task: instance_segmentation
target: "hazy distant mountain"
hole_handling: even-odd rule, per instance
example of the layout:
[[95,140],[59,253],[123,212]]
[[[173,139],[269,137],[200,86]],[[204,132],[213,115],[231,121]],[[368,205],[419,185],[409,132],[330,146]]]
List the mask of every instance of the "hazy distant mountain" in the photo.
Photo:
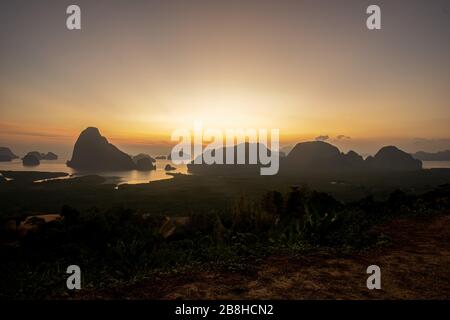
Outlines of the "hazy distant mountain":
[[415,154],[411,155],[416,159],[424,161],[450,161],[450,150],[445,150],[439,152],[433,153],[429,153],[422,151],[416,152]]
[[128,154],[123,152],[113,145],[109,143],[107,139],[101,135],[98,129],[93,127],[89,127],[82,132],[76,142],[74,147],[72,159],[66,163],[70,168],[85,170],[103,170],[107,171],[128,170],[136,169],[136,165]]
[[0,161],[11,161],[14,159],[20,158],[12,152],[9,148],[5,147],[0,147]]
[[422,161],[415,159],[409,154],[405,152],[400,150],[394,146],[387,146],[380,149],[374,157],[369,156],[366,160],[367,165],[369,169],[382,170],[409,171],[418,170],[422,169]]

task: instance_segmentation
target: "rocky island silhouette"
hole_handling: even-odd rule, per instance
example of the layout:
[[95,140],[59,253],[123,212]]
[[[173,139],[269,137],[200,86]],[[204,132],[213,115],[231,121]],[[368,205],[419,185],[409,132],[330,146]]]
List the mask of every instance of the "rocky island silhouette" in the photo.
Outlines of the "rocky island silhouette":
[[94,127],[88,127],[79,136],[75,144],[71,160],[67,161],[67,166],[80,170],[107,170],[111,171],[126,170],[132,170],[138,167],[129,155],[122,151],[112,144],[104,137],[100,133],[98,129]]

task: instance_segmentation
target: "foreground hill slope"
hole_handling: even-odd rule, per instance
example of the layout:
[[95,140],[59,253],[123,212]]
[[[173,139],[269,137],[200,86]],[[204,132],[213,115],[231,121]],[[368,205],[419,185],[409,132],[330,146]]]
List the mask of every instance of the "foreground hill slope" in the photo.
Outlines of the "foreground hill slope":
[[[112,289],[87,292],[81,292],[78,298],[87,299],[214,299],[341,299],[450,299],[450,271],[448,267],[450,263],[450,215],[441,215],[430,219],[410,218],[397,219],[380,228],[391,240],[391,244],[379,249],[373,249],[359,253],[349,254],[314,251],[308,254],[288,255],[283,254],[271,256],[244,271],[203,270],[159,278]],[[373,263],[382,267],[382,290],[367,290],[366,285],[366,268]]]

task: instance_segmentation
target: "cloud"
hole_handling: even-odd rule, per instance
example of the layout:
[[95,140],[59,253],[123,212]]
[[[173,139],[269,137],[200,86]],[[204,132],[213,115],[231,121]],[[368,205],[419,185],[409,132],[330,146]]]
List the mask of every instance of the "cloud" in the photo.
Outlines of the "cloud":
[[314,139],[317,141],[325,141],[329,139],[329,136],[327,135],[322,135],[318,136]]
[[339,140],[350,140],[351,138],[350,136],[342,135],[338,135],[337,138]]

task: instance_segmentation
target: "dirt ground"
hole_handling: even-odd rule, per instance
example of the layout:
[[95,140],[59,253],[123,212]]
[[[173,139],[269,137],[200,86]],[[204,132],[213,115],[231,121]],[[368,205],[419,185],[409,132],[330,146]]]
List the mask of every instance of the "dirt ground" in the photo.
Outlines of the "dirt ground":
[[[134,285],[85,294],[81,298],[90,299],[450,299],[450,215],[441,215],[430,220],[420,219],[397,219],[382,227],[383,232],[392,238],[392,243],[380,249],[350,255],[321,252],[292,256],[281,255],[269,257],[246,272],[202,271],[181,275],[161,277]],[[366,286],[367,277],[366,268],[374,264],[380,266],[382,290],[369,290]]]

